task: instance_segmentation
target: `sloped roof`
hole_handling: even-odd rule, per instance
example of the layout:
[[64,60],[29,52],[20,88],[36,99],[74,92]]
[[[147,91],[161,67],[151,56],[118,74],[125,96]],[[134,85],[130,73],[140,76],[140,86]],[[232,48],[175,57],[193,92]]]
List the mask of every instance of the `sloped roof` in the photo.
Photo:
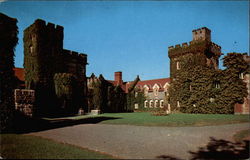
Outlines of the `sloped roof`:
[[24,68],[13,68],[15,76],[21,81],[25,81],[24,75],[25,77],[24,73],[25,74],[24,72]]
[[157,84],[158,84],[159,88],[160,86],[160,91],[161,89],[165,89],[163,88],[166,83],[170,83],[170,78],[162,78],[160,79],[155,79],[149,80],[139,81],[136,86],[137,86],[137,87],[142,89],[144,86],[145,85],[147,85],[149,88],[149,90],[152,90],[154,85]]

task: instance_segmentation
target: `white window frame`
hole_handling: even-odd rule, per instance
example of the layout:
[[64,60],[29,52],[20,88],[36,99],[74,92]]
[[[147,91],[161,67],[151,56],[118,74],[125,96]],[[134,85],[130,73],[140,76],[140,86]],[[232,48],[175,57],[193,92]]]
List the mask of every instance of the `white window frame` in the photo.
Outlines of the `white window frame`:
[[150,100],[149,104],[149,108],[154,108],[154,104],[153,100]]
[[160,108],[164,108],[164,100],[160,100]]

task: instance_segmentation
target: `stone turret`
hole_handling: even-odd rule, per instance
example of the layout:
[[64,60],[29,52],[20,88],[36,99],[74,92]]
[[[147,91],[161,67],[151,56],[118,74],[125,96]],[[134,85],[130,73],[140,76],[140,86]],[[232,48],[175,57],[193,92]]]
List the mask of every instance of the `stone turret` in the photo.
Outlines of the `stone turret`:
[[[85,110],[87,106],[85,98],[87,94],[87,81],[86,76],[87,54],[82,54],[77,52],[63,49],[63,40],[64,36],[63,31],[63,27],[52,23],[47,23],[43,20],[37,18],[34,23],[24,30],[24,56],[25,78],[25,85],[27,89],[32,89],[36,90],[37,100],[38,108],[42,110],[43,113],[48,113],[57,105],[55,100],[55,96],[54,78],[55,74],[60,73],[68,73],[73,74],[75,78],[79,96],[82,102],[78,101],[76,102],[78,106],[81,105],[85,107]],[[46,104],[47,101],[50,104]],[[43,108],[47,106],[47,109]]]
[[192,31],[193,37],[193,41],[202,40],[212,41],[211,40],[211,30],[205,27],[203,27]]
[[221,47],[211,41],[211,33],[210,29],[204,27],[192,31],[193,36],[193,40],[188,43],[177,44],[173,46],[168,47],[168,55],[170,59],[170,75],[173,79],[175,77],[176,71],[181,69],[183,65],[184,61],[187,57],[192,57],[197,60],[195,60],[192,65],[200,65],[207,66],[214,69],[218,69],[219,59],[220,55],[222,54],[221,51]]

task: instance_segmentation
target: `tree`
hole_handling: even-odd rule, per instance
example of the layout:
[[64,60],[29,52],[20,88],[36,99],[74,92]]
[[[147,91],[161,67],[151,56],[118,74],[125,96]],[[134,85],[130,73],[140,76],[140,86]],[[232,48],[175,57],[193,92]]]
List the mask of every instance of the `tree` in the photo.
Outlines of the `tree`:
[[16,86],[15,87],[16,82],[16,78],[15,78],[13,69],[14,67],[14,55],[15,47],[18,42],[17,34],[18,34],[17,20],[13,18],[11,18],[1,13],[0,14],[0,58],[1,56],[0,65],[0,121],[1,119],[0,127],[0,131],[2,131],[7,130],[11,128],[13,124],[14,104],[14,96],[13,91]]

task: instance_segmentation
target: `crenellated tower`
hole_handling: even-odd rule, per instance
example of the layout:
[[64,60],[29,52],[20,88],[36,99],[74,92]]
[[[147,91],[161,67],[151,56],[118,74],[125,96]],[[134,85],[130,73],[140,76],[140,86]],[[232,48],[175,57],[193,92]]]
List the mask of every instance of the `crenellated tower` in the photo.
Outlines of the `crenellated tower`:
[[[24,39],[23,37],[24,45],[24,56],[25,78],[25,85],[27,89],[35,89],[38,83],[45,83],[53,80],[54,74],[62,69],[62,64],[60,60],[60,55],[63,50],[63,27],[58,25],[57,26],[51,23],[46,24],[44,20],[37,19],[33,24],[24,30]],[[46,68],[50,68],[49,70]]]
[[170,59],[170,76],[173,80],[175,78],[177,70],[181,70],[185,65],[187,59],[191,57],[192,61],[189,61],[190,65],[198,65],[207,66],[211,68],[212,69],[218,69],[219,59],[220,55],[222,54],[221,51],[221,47],[211,41],[211,30],[205,27],[204,27],[192,31],[193,39],[193,40],[188,43],[182,43],[182,45],[178,44],[177,45],[168,47],[168,55]]
[[38,112],[51,112],[51,109],[56,105],[55,98],[56,100],[54,81],[54,77],[56,73],[69,73],[73,74],[77,82],[77,87],[80,95],[77,97],[82,97],[82,101],[81,106],[87,107],[85,102],[83,102],[87,92],[86,66],[87,64],[87,55],[73,51],[63,49],[64,28],[62,26],[51,23],[47,23],[43,20],[37,19],[34,23],[24,30],[24,57],[25,79],[25,85],[27,89],[32,89],[36,90],[36,94],[39,95],[36,99],[39,108]]

